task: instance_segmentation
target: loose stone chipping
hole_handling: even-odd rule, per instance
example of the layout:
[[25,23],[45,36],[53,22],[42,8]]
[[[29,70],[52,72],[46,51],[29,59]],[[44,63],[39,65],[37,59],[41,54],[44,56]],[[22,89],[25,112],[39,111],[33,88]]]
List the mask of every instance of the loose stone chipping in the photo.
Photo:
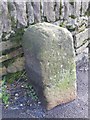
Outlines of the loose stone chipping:
[[32,84],[45,107],[49,110],[58,105],[64,103],[74,100],[76,97],[76,74],[76,70],[74,58],[74,50],[72,42],[73,44],[73,39],[71,34],[67,29],[59,27],[55,25],[48,23],[44,23],[46,22],[42,23],[39,23],[35,25],[29,27],[25,33],[23,37],[23,44],[24,52],[26,60],[26,68],[29,78],[30,83]]

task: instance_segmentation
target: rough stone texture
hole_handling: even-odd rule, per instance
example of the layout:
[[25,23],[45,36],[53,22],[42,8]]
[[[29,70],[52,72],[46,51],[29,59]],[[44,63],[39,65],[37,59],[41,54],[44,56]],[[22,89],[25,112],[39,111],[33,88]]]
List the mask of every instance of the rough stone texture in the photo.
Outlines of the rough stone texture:
[[33,6],[34,12],[35,23],[40,22],[41,21],[40,10],[40,2],[33,2]]
[[27,12],[28,16],[28,20],[29,24],[35,23],[34,22],[34,12],[33,7],[30,1],[28,1],[27,4],[27,8],[28,14]]
[[23,2],[15,1],[15,4],[17,13],[18,27],[21,25],[23,26],[27,26],[27,18],[26,9],[26,5],[25,1]]
[[55,17],[54,4],[56,3],[52,2],[44,2],[44,15],[46,18],[48,22],[54,22],[55,21]]
[[75,3],[71,4],[70,3],[68,7],[69,7],[68,13],[69,11],[69,19],[68,20],[71,25],[75,24],[75,19],[74,19],[70,16],[74,15],[75,17]]
[[5,66],[1,68],[0,69],[0,78],[3,74],[4,76],[7,72],[6,71],[6,67]]
[[55,2],[55,16],[56,20],[59,20],[60,16],[60,0],[57,1],[57,0]]
[[14,4],[13,0],[9,1],[11,2],[8,2],[8,8],[9,12],[8,10],[10,16],[11,22],[11,27],[12,27],[16,26],[14,25],[17,24],[17,13],[15,3]]
[[88,52],[88,47],[86,48],[80,53],[76,55],[75,61],[79,63],[80,62],[84,60],[82,59],[86,59],[88,62],[89,54],[88,56],[89,50]]
[[[83,31],[87,28],[89,28],[89,20],[90,20],[88,16],[89,15],[87,10],[89,10],[89,6],[88,2],[83,2],[83,0],[77,0],[73,3],[70,3],[70,0],[64,1],[66,0],[53,0],[53,2],[44,0],[40,0],[38,3],[33,0],[26,0],[23,2],[21,2],[17,0],[13,1],[13,0],[8,1],[6,0],[4,1],[0,1],[0,38],[0,42],[4,41],[3,45],[0,50],[1,52],[7,49],[7,47],[9,51],[11,47],[10,48],[11,44],[9,46],[9,39],[13,39],[11,37],[14,31],[15,34],[18,29],[19,26],[22,30],[22,27],[24,30],[24,27],[28,27],[29,24],[34,24],[38,22],[48,21],[49,22],[53,22],[51,23],[56,24],[59,26],[65,27],[72,31],[72,35],[78,34],[80,31],[84,35],[82,31]],[[76,49],[75,50],[75,51],[79,51],[80,50],[76,48],[81,46],[76,46],[80,43],[82,47],[83,43],[83,40],[85,43],[86,39],[85,36],[86,36],[86,32],[84,37],[82,35],[82,40],[80,37],[80,41],[78,38],[75,42],[76,44],[74,45]],[[0,62],[7,60],[8,53],[5,54],[7,55],[2,56],[2,54],[0,54]],[[14,47],[16,46],[12,45],[12,48],[16,48]],[[10,38],[7,38],[8,35],[10,35]],[[76,17],[74,20],[73,17],[76,16]],[[22,44],[18,44],[19,47]],[[86,15],[86,10],[87,12],[88,15]],[[2,44],[3,43],[0,43],[0,47]],[[8,44],[6,48],[6,46],[7,42]],[[69,16],[72,15],[72,18]],[[4,38],[6,39],[2,39],[2,37]],[[61,2],[61,6],[60,4]],[[17,34],[19,34],[18,32]],[[10,54],[12,54],[11,52]],[[18,36],[17,37],[18,39]],[[12,40],[11,41],[12,43]],[[16,53],[17,55],[17,52]]]
[[14,41],[12,43],[9,39],[8,41],[1,42],[0,45],[0,52],[8,49],[14,48],[20,46],[19,44]]
[[82,4],[82,16],[84,16],[86,11],[87,11],[88,7],[88,2],[86,2],[83,0],[81,1],[83,1]]
[[77,1],[79,0],[76,0],[75,5],[75,14],[78,19],[79,17],[81,13],[80,14],[81,4],[81,0]]
[[14,73],[18,71],[22,71],[24,68],[24,58],[22,56],[21,58],[17,58],[16,61],[7,67],[7,72],[10,73]]
[[[3,24],[3,32],[9,32],[11,30],[11,20],[9,19],[8,6],[6,1],[5,2],[4,1],[1,2],[1,10],[2,11],[1,14],[2,14],[2,24]],[[3,13],[3,14],[2,13]]]
[[74,59],[74,50],[72,42],[73,42],[73,39],[71,34],[67,29],[59,27],[55,25],[48,23],[39,23],[28,28],[24,35],[23,40],[23,44],[26,61],[26,68],[30,81],[36,90],[44,105],[48,110],[60,104],[65,103],[71,101],[76,98],[76,69]]
[[[0,42],[1,42],[2,32],[3,28],[2,19],[2,10],[0,9]],[[0,8],[3,7],[1,6],[2,4],[1,5],[2,2],[0,0]]]
[[85,44],[85,41],[89,38],[90,38],[89,32],[90,34],[90,28],[87,28],[89,29],[85,29],[82,33],[81,31],[80,33],[76,35],[76,47],[80,47],[84,42]]
[[76,53],[79,54],[83,52],[88,46],[89,45],[89,41],[87,41],[87,42],[77,49],[76,48]]
[[64,19],[67,20],[68,20],[69,16],[69,11],[70,13],[69,8],[69,2],[64,2]]

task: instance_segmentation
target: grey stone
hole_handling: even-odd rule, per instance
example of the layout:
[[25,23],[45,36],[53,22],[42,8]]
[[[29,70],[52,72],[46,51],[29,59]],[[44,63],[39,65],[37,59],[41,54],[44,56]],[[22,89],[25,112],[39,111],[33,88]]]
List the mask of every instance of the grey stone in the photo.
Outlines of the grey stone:
[[75,16],[75,2],[73,5],[69,3],[69,8],[68,13],[69,11],[69,16],[68,20],[70,24],[75,24],[75,19],[74,19],[71,17],[72,15]]
[[58,105],[64,103],[71,101],[76,98],[76,69],[75,65],[74,56],[73,39],[71,34],[67,29],[48,23],[44,23],[46,22],[42,23],[39,23],[35,25],[29,27],[25,33],[23,37],[23,45],[26,63],[26,69],[28,74],[29,80],[30,83],[32,84],[45,107],[49,110]]
[[88,56],[89,58],[88,51],[88,46],[87,48],[83,50],[80,54],[77,54],[76,58],[75,56],[75,61],[79,63],[80,62],[85,58],[88,62]]
[[34,22],[34,12],[33,7],[30,1],[30,0],[27,2],[27,8],[28,12],[27,15],[28,13],[28,18],[29,24],[35,23]]
[[1,17],[0,19],[2,19],[3,28],[3,31],[1,32],[10,32],[11,30],[11,21],[9,17],[10,17],[9,14],[8,10],[7,3],[6,1],[2,1],[1,4],[1,12],[2,18]]
[[64,19],[67,20],[69,19],[69,11],[70,13],[69,8],[69,1],[65,2],[64,3]]
[[57,0],[55,2],[55,16],[56,20],[59,20],[60,16],[60,0],[57,1]]
[[90,28],[85,29],[82,33],[81,31],[79,34],[76,34],[76,47],[80,47],[88,38],[90,38],[89,32],[90,34],[89,30],[90,32]]
[[11,26],[12,28],[16,26],[17,20],[17,14],[16,7],[13,1],[14,0],[10,0],[12,1],[8,2],[8,8],[11,21]]
[[48,22],[54,22],[55,21],[55,17],[54,4],[56,3],[52,2],[44,2],[44,8],[43,6],[44,11],[44,15],[46,18]]
[[14,73],[18,71],[22,71],[23,70],[25,65],[24,61],[24,57],[19,57],[21,58],[18,58],[14,61],[16,62],[14,62],[10,65],[7,67],[7,72],[10,73]]
[[84,16],[86,11],[87,11],[88,7],[88,2],[83,1],[82,4],[82,16]]
[[76,53],[79,54],[83,52],[88,46],[89,45],[89,41],[85,41],[87,42],[85,43],[77,49],[76,48]]
[[27,26],[27,20],[26,7],[26,2],[24,0],[23,2],[15,1],[16,10],[17,14],[17,17],[16,17],[18,21],[18,26],[19,28],[22,24],[22,26]]
[[34,12],[35,23],[40,22],[41,21],[40,8],[40,2],[33,2],[33,6]]
[[60,7],[60,15],[61,13],[60,18],[62,21],[64,18],[64,0],[63,0],[59,3],[61,4]]
[[6,67],[4,66],[5,67],[0,67],[0,77],[2,77],[2,76],[7,74]]
[[[0,41],[1,42],[2,33],[3,29],[2,18],[2,9],[0,9]],[[2,7],[2,2],[0,0],[0,8]]]
[[80,14],[81,4],[81,0],[77,1],[79,0],[76,0],[75,5],[75,14],[77,17],[78,18],[79,18],[81,13]]

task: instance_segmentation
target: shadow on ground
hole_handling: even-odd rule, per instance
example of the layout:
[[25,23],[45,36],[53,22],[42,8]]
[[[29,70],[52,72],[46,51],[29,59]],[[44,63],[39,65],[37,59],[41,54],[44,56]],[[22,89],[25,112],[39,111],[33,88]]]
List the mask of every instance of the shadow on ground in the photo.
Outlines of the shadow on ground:
[[[76,100],[73,101],[69,103],[62,105],[60,105],[49,111],[46,111],[43,107],[42,109],[41,103],[38,99],[36,100],[32,99],[31,96],[26,96],[27,92],[28,92],[27,89],[24,88],[25,82],[21,80],[17,88],[13,90],[12,91],[12,96],[11,103],[13,103],[6,108],[5,108],[3,104],[2,114],[3,118],[88,118],[88,63],[85,63],[81,62],[81,64],[78,64],[77,69],[77,84],[78,94]],[[12,87],[13,89],[13,86]]]

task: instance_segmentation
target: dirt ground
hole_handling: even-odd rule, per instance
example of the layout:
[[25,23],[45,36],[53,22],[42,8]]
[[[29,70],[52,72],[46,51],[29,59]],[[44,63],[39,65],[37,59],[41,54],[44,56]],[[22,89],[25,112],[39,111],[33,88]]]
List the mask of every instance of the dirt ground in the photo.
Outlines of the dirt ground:
[[[47,111],[43,108],[42,107],[40,101],[36,101],[32,100],[30,96],[26,98],[24,95],[25,92],[26,91],[20,88],[16,89],[13,94],[18,93],[19,93],[18,99],[15,99],[14,97],[14,101],[10,106],[9,105],[7,109],[4,107],[3,106],[2,113],[3,118],[88,118],[88,63],[87,63],[82,62],[77,65],[77,98],[73,101],[69,103],[62,105],[60,105],[49,111]],[[21,96],[20,94],[21,92]]]

